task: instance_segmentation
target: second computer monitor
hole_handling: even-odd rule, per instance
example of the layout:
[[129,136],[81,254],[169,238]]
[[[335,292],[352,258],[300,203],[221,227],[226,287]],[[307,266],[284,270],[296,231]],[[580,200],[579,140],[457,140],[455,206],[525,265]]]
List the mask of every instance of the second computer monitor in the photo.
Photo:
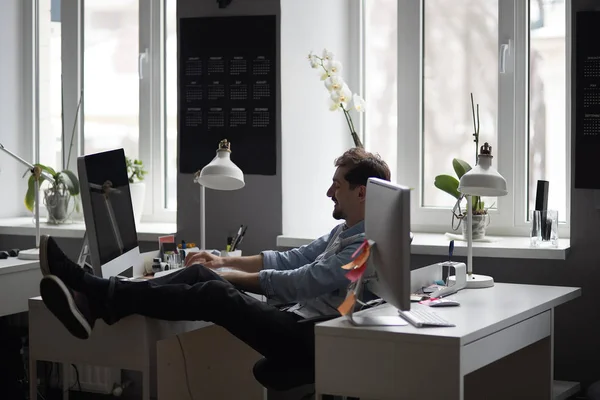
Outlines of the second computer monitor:
[[410,189],[378,178],[369,178],[366,193],[365,220],[365,237],[375,242],[369,258],[367,276],[367,289],[395,307],[403,311],[410,310],[410,295],[411,291],[410,278]]
[[140,255],[124,151],[123,148],[84,156],[78,157],[78,173],[80,181],[82,203],[91,262],[95,274],[104,277],[119,275],[129,277],[135,277],[143,275],[143,262]]

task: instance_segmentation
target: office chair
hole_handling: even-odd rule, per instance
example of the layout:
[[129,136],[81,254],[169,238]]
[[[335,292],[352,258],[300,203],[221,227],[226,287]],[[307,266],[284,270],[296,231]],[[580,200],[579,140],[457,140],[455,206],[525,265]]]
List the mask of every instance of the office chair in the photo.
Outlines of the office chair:
[[[273,391],[279,393],[276,395],[267,396],[269,399],[275,396],[292,400],[309,399],[314,392],[314,369],[298,367],[294,365],[286,364],[262,358],[254,364],[253,373],[256,380],[270,393]],[[339,317],[339,315],[330,315],[328,316],[319,316],[298,321],[299,324],[314,324]],[[289,395],[282,392],[290,392]],[[292,399],[292,396],[299,396]]]

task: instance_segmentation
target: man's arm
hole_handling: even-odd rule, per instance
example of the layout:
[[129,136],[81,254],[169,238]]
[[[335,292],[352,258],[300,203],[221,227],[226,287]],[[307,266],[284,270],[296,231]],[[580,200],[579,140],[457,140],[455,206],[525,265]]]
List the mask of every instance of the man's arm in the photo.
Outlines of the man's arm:
[[263,254],[258,254],[260,255],[237,257],[223,257],[223,266],[226,267],[234,268],[247,273],[257,273],[263,269]]
[[264,251],[261,253],[263,256],[263,269],[284,270],[293,270],[314,262],[317,257],[326,249],[329,237],[333,232],[323,236],[306,245],[286,251],[281,252],[277,251]]
[[239,289],[242,290],[258,294],[264,294],[260,286],[259,277],[259,272],[251,273],[240,271],[233,271],[218,271],[219,275],[223,278],[227,280]]
[[274,297],[285,302],[296,302],[311,299],[347,287],[350,281],[345,276],[348,271],[340,268],[352,259],[352,255],[362,242],[362,240],[358,240],[347,246],[337,254],[294,270],[263,270],[258,274],[261,291],[269,297]]

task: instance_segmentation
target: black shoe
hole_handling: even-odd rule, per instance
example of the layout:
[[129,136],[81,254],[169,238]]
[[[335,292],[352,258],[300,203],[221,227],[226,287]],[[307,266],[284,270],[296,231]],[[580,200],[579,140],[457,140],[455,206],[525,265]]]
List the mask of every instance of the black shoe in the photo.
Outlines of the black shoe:
[[39,255],[41,272],[44,276],[55,275],[68,286],[76,290],[81,290],[81,284],[85,272],[80,266],[69,259],[58,246],[53,238],[47,235],[42,235],[40,239],[40,244]]
[[48,275],[43,277],[40,283],[40,294],[46,306],[66,328],[71,334],[80,339],[87,339],[91,334],[95,319],[91,314],[87,299],[83,294],[71,291],[59,277],[52,275]]

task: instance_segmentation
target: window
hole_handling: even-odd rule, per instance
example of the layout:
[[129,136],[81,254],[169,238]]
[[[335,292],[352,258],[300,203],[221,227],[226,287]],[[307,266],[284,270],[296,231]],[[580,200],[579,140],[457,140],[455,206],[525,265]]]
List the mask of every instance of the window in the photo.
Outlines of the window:
[[83,56],[84,78],[84,133],[83,150],[85,155],[122,147],[126,155],[132,158],[138,158],[140,134],[139,126],[140,108],[140,87],[138,75],[139,41],[139,9],[138,0],[122,0],[118,2],[107,2],[103,0],[85,0],[84,5],[84,52]]
[[[36,0],[34,9],[36,28],[36,67],[39,84],[35,100],[38,105],[36,114],[39,161],[54,168],[63,168],[72,149],[69,169],[76,171],[75,159],[78,155],[123,148],[128,157],[142,159],[148,172],[145,178],[146,196],[143,221],[175,221],[177,168],[176,161],[177,129],[176,125],[177,105],[176,0],[124,0],[118,1],[96,0]],[[70,142],[77,106],[82,96],[82,104],[72,146]]]
[[177,98],[177,29],[176,0],[166,0],[166,28],[165,49],[166,47],[165,70],[166,84],[165,109],[166,121],[164,162],[165,166],[164,173],[164,178],[166,182],[166,193],[165,200],[167,209],[177,209],[177,173],[178,169],[177,160],[177,135],[178,131],[177,122],[178,103]]
[[366,147],[380,153],[396,170],[395,181],[413,188],[412,224],[415,230],[444,232],[450,228],[451,216],[449,210],[456,200],[432,185],[438,174],[454,174],[451,161],[459,157],[472,165],[476,162],[470,94],[479,105],[480,145],[487,141],[493,148],[493,164],[508,181],[509,196],[485,200],[490,207],[491,224],[488,229],[491,234],[527,234],[529,214],[534,202],[537,179],[550,180],[550,208],[559,210],[563,238],[568,235],[568,207],[569,171],[566,70],[567,60],[566,32],[567,6],[564,0],[458,0],[451,2],[439,0],[406,1],[372,0],[362,2],[364,13],[363,41],[366,55],[364,77],[368,107],[365,120]]
[[62,109],[61,78],[61,29],[60,8],[51,6],[56,2],[49,0],[38,0],[39,11],[37,15],[38,27],[38,84],[39,134],[39,163],[57,168],[62,166],[62,124],[61,119]]

